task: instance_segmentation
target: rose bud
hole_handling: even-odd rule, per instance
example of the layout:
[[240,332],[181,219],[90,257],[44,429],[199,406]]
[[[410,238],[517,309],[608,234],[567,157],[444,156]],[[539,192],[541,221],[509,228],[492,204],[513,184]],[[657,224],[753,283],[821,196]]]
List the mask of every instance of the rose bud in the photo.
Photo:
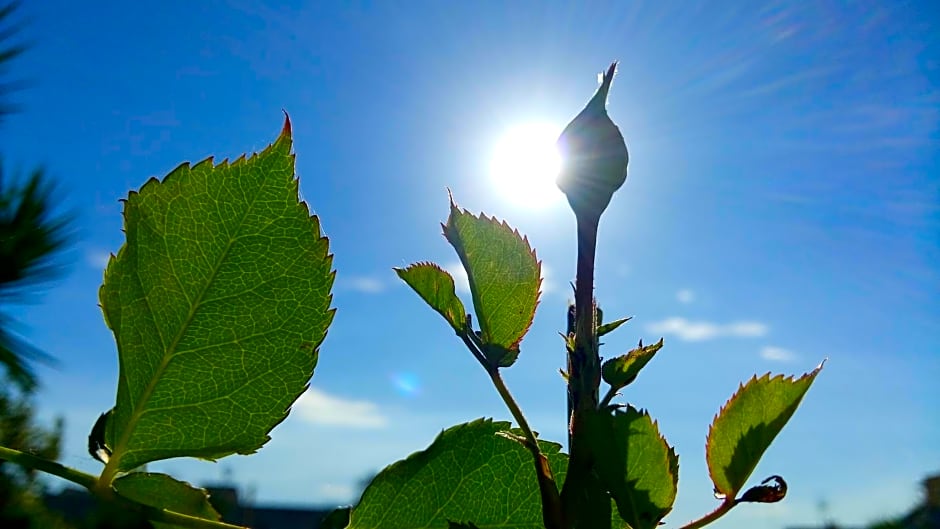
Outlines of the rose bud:
[[615,61],[603,75],[601,86],[584,108],[566,127],[559,137],[557,144],[561,159],[561,167],[557,181],[558,187],[564,192],[577,218],[598,220],[609,203],[613,193],[623,185],[627,175],[628,153],[623,136],[606,111],[606,101],[617,64]]

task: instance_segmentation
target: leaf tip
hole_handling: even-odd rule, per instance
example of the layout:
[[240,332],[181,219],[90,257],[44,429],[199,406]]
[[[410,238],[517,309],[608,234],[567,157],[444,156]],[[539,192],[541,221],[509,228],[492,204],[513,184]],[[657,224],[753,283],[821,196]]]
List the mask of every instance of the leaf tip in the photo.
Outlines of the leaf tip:
[[289,140],[292,138],[292,128],[290,119],[289,115],[285,109],[282,109],[285,119],[280,136]]

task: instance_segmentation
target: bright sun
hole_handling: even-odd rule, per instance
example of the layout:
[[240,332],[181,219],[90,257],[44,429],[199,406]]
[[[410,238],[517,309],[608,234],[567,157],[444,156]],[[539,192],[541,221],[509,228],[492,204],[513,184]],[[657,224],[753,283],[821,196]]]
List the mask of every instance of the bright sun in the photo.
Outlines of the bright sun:
[[534,122],[514,127],[506,131],[496,143],[491,160],[490,171],[491,180],[501,196],[519,206],[530,208],[543,208],[552,204],[563,196],[555,182],[560,164],[560,159],[555,144],[561,129],[551,124]]

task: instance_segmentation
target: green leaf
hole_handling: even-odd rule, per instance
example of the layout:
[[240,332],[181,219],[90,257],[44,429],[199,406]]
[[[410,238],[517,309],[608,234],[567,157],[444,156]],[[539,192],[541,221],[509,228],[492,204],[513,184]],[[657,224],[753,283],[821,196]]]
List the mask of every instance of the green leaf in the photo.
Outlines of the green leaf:
[[610,492],[615,502],[621,518],[634,529],[654,529],[671,510],[677,493],[678,473],[678,457],[660,433],[657,425],[646,412],[627,406],[626,411],[617,411],[612,414],[604,410],[598,410],[588,416],[588,438],[597,459],[596,470],[601,480]]
[[[210,504],[206,490],[193,487],[187,483],[175,479],[167,475],[158,473],[133,472],[116,479],[113,483],[114,490],[121,496],[141,504],[165,510],[209,520],[216,521],[220,520],[220,516]],[[177,525],[150,521],[156,529],[179,527]]]
[[101,414],[94,424],[88,438],[88,452],[93,458],[105,464],[110,457],[111,453],[110,447],[108,447],[105,439],[105,435],[107,422],[112,413],[110,410],[108,412]]
[[[388,467],[379,474],[366,489],[359,504],[352,509],[349,529],[381,528],[387,529],[447,528],[449,523],[473,524],[481,529],[512,527],[516,529],[543,529],[540,495],[531,454],[519,444],[496,434],[509,429],[509,423],[482,419],[450,428],[442,432],[430,447]],[[546,456],[556,480],[563,480],[568,458],[559,452],[560,445],[539,441],[541,449]]]
[[[618,327],[632,319],[632,315],[631,317],[623,318],[610,322],[602,324],[597,327],[596,334],[598,338],[607,334],[617,329]],[[600,312],[599,308],[597,312]]]
[[278,140],[258,155],[214,165],[211,158],[193,166],[182,164],[161,181],[152,179],[126,199],[124,211],[126,242],[109,263],[100,292],[101,307],[118,345],[120,368],[116,405],[107,423],[105,440],[112,453],[102,477],[107,478],[155,460],[185,456],[215,459],[234,453],[251,454],[267,442],[269,431],[286,417],[290,404],[305,390],[317,360],[317,350],[334,315],[330,306],[333,277],[327,239],[321,235],[319,221],[299,199],[288,119]]
[[520,342],[532,323],[540,292],[540,263],[527,240],[505,223],[482,214],[478,217],[458,208],[451,199],[451,211],[447,222],[443,227],[445,236],[456,251],[467,273],[476,315],[479,322],[484,355],[495,365],[510,366],[518,355]]
[[706,456],[709,472],[717,492],[731,498],[736,497],[757,465],[762,455],[796,410],[806,392],[824,365],[820,364],[816,369],[797,379],[780,375],[771,378],[769,373],[759,378],[754,377],[739,389],[721,409],[711,425],[707,439]]
[[433,309],[443,316],[457,333],[461,334],[466,332],[466,312],[462,303],[456,295],[454,282],[452,276],[437,265],[432,263],[416,263],[404,269],[394,268],[395,272]]
[[605,361],[602,366],[602,378],[617,391],[633,382],[641,370],[663,346],[664,342],[661,338],[657,343],[646,346],[640,345],[626,354]]
[[351,507],[342,507],[333,510],[322,519],[319,523],[319,529],[344,529],[348,526],[349,522]]

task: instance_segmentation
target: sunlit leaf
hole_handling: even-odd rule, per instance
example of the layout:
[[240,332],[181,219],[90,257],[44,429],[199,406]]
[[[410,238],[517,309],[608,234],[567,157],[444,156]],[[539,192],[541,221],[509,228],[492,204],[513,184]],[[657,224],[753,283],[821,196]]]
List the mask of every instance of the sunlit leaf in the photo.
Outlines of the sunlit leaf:
[[333,276],[327,240],[321,236],[319,222],[299,200],[288,120],[278,140],[258,155],[216,165],[210,159],[193,166],[182,164],[161,181],[153,178],[124,202],[126,242],[108,264],[99,297],[105,318],[117,341],[120,369],[116,405],[107,423],[105,440],[112,453],[104,475],[132,469],[150,461],[183,456],[214,459],[235,453],[250,454],[266,443],[271,429],[284,419],[292,402],[305,390],[317,360],[317,349],[333,316],[330,305]]
[[[615,330],[625,323],[632,319],[632,317],[626,317],[610,322],[602,324],[597,327],[596,334],[598,338],[607,334]],[[600,309],[598,309],[598,313],[600,313]]]
[[664,342],[661,338],[657,343],[646,346],[640,345],[626,354],[605,361],[602,366],[602,376],[605,382],[618,390],[633,382],[641,370],[663,346]]
[[448,529],[481,529],[471,522],[463,523],[448,521]]
[[467,273],[475,311],[480,327],[484,355],[496,365],[510,366],[518,354],[520,342],[532,323],[539,296],[540,278],[540,263],[527,240],[505,223],[482,214],[478,217],[457,207],[452,201],[448,221],[443,227],[445,236],[455,249]]
[[[452,427],[442,432],[430,447],[388,467],[379,474],[366,489],[359,504],[353,508],[350,520],[350,529],[376,528],[387,529],[448,528],[450,523],[473,525],[481,529],[502,528],[543,529],[540,494],[530,453],[517,443],[496,434],[509,429],[509,423],[480,419],[472,422]],[[567,457],[559,453],[560,445],[539,441],[557,481],[564,479]]]
[[[187,483],[175,479],[167,475],[158,473],[133,472],[116,479],[113,483],[114,490],[121,496],[139,503],[165,510],[209,520],[217,521],[221,518],[208,501],[208,495],[205,490],[193,487]],[[156,529],[168,529],[178,527],[177,525],[151,521]]]
[[605,410],[599,410],[588,416],[588,437],[597,460],[596,467],[598,475],[614,499],[621,518],[634,529],[654,529],[671,510],[677,493],[678,473],[678,457],[660,433],[657,425],[646,412],[627,406],[626,411],[609,412]]
[[462,333],[466,331],[466,312],[462,303],[456,295],[454,281],[451,275],[434,263],[417,263],[402,269],[396,268],[395,272],[403,280],[433,309],[443,316],[457,333]]
[[755,376],[738,390],[721,409],[710,428],[707,440],[706,454],[709,471],[717,492],[731,498],[735,497],[744,486],[765,451],[796,410],[806,392],[823,366],[819,365],[816,369],[797,379],[780,375],[771,378],[769,373],[759,378]]

